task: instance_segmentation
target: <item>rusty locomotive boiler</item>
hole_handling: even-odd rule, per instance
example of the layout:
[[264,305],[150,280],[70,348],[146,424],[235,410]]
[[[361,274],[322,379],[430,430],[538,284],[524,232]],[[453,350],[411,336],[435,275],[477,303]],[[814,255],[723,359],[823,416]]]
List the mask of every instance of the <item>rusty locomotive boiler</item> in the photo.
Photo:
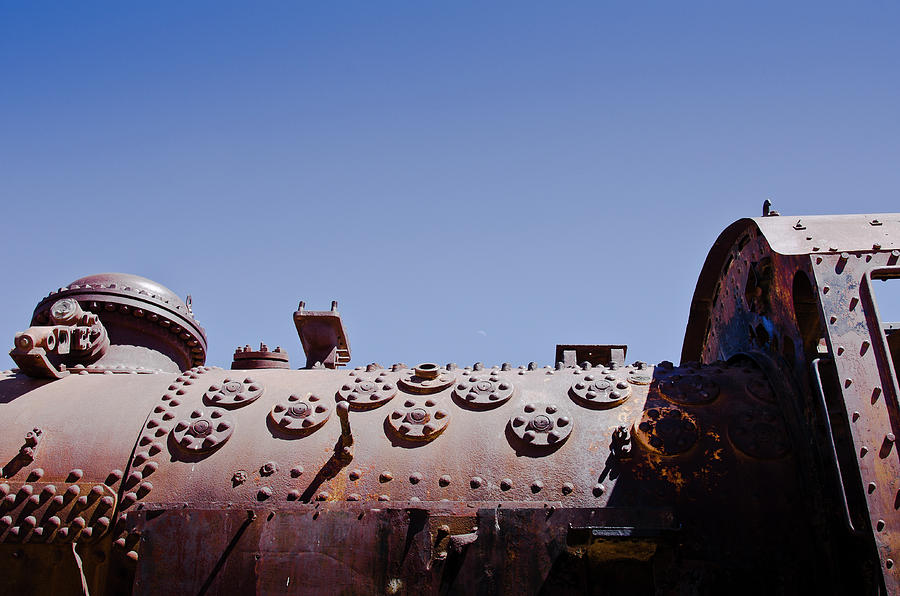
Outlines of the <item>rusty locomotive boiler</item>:
[[307,359],[304,369],[291,369],[285,350],[238,348],[230,369],[206,366],[206,337],[187,303],[162,286],[134,275],[108,274],[81,278],[41,300],[10,353],[17,368],[0,374],[0,582],[2,593],[179,594],[577,594],[900,593],[900,458],[898,454],[900,334],[895,323],[881,319],[872,287],[878,280],[900,277],[900,214],[745,218],[727,228],[712,247],[695,290],[680,364],[628,362],[624,345],[560,345],[553,366],[401,364],[340,369],[351,357],[339,312],[299,309],[293,316]]

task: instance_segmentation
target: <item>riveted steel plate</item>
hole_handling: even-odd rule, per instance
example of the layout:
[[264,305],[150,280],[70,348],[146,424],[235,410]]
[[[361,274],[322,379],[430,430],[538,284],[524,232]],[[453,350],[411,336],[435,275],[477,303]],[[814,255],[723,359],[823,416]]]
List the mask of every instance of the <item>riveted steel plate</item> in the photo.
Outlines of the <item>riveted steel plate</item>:
[[376,373],[368,374],[358,371],[351,371],[350,377],[336,394],[336,401],[348,401],[350,409],[358,411],[371,409],[383,405],[392,399],[397,393],[397,375],[385,370],[380,370]]
[[696,420],[682,409],[673,407],[652,407],[643,412],[640,422],[635,425],[634,434],[646,447],[663,455],[675,455],[689,450],[697,441],[699,437],[699,429]]
[[515,437],[525,444],[537,446],[552,446],[562,444],[571,434],[574,423],[573,417],[568,410],[555,404],[539,402],[541,403],[528,403],[521,407],[520,411],[509,418],[508,425]]
[[263,386],[249,377],[240,380],[232,377],[227,377],[220,383],[215,383],[210,386],[204,397],[206,404],[220,407],[231,408],[244,406],[258,399],[263,394]]
[[43,543],[82,542],[94,542],[109,529],[111,517],[116,509],[116,492],[103,483],[71,482],[57,482],[0,483],[0,497],[4,498],[0,504],[0,542],[9,543],[39,542]]
[[596,409],[612,408],[625,402],[632,393],[631,387],[623,374],[610,370],[595,370],[587,371],[579,376],[569,389],[569,395],[575,403],[585,407]]
[[779,412],[775,408],[765,407],[745,408],[733,418],[728,425],[728,436],[734,447],[748,456],[760,459],[773,459],[784,457],[790,451],[790,444],[787,435],[787,431]]
[[453,396],[461,406],[473,409],[486,409],[498,406],[508,401],[514,393],[514,386],[510,381],[502,379],[495,370],[487,374],[480,374],[474,373],[467,376],[461,376],[454,387]]
[[430,441],[437,437],[447,426],[450,420],[450,410],[434,399],[421,397],[408,397],[386,417],[387,423],[389,428],[396,437],[413,441]]
[[220,446],[230,438],[234,430],[234,419],[226,410],[215,408],[195,408],[189,416],[178,421],[172,429],[171,435],[175,442],[180,448],[190,452],[208,452]]
[[322,426],[329,418],[332,412],[332,406],[313,393],[306,396],[290,395],[286,400],[273,406],[269,414],[273,422],[280,428],[288,432],[296,434],[307,434]]

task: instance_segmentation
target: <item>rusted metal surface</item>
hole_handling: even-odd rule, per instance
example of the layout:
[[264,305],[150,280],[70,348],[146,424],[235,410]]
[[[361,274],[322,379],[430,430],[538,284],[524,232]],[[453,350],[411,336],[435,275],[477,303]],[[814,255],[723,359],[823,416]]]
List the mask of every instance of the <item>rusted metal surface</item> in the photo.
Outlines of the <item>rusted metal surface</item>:
[[803,469],[806,484],[821,489],[811,494],[828,516],[844,521],[836,527],[820,523],[821,539],[835,545],[831,556],[844,559],[843,565],[877,577],[876,585],[890,594],[900,593],[896,562],[900,561],[897,513],[900,502],[900,462],[894,444],[900,415],[896,372],[897,348],[892,352],[888,338],[893,326],[879,316],[872,290],[873,278],[900,278],[900,217],[896,214],[799,217],[768,217],[738,221],[721,234],[706,263],[696,288],[682,359],[704,361],[757,354],[778,364],[797,396],[779,405],[811,433],[808,447],[809,459]]
[[322,366],[326,368],[335,368],[347,364],[350,360],[350,351],[349,342],[337,309],[337,302],[333,301],[331,311],[310,311],[305,309],[305,302],[300,302],[297,311],[293,314],[294,322],[307,358],[307,368]]
[[[54,381],[26,368],[0,374],[0,449],[5,450],[0,481],[0,584],[8,592],[173,593],[532,594],[897,593],[898,417],[895,326],[881,320],[871,290],[872,279],[900,276],[895,228],[900,215],[800,219],[800,224],[771,216],[737,222],[720,236],[700,276],[685,339],[682,363],[625,363],[625,345],[559,345],[555,366],[403,364],[336,369],[349,359],[349,345],[336,306],[325,312],[299,310],[293,315],[307,358],[307,369],[290,371],[284,351],[238,349],[231,371],[205,366],[205,337],[188,305],[154,282],[120,274],[84,278],[40,302],[31,325],[50,327],[53,305],[70,298],[81,311],[96,312],[111,341],[106,354]],[[826,251],[800,250],[821,238],[835,241]]]

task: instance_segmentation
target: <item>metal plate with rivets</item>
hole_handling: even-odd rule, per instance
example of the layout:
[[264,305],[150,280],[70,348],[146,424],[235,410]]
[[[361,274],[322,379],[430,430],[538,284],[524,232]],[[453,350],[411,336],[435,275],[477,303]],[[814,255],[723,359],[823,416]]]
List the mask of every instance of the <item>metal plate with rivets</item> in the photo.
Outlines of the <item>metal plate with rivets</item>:
[[728,429],[728,436],[734,447],[746,455],[759,459],[775,459],[787,455],[790,449],[785,426],[778,411],[772,408],[759,407],[751,409],[747,409],[737,415],[730,421]]
[[521,441],[529,445],[540,446],[551,446],[561,444],[570,436],[573,426],[573,419],[568,411],[554,404],[546,403],[528,403],[509,419],[508,425],[514,435]]
[[62,481],[58,483],[48,482],[33,482],[14,484],[3,482],[0,486],[0,510],[0,542],[10,543],[39,542],[45,543],[82,542],[95,541],[107,531],[116,505],[116,492],[104,484]]
[[215,408],[197,408],[190,413],[189,417],[179,420],[173,428],[171,434],[176,444],[181,448],[189,452],[203,452],[210,451],[220,446],[230,438],[234,429],[234,419],[226,410]]
[[417,441],[430,441],[439,435],[447,426],[450,419],[449,410],[440,406],[436,400],[428,398],[407,397],[402,404],[391,412],[387,418],[388,425],[396,437],[408,440]]
[[330,405],[314,394],[310,394],[305,397],[290,395],[285,401],[275,404],[270,412],[271,419],[280,429],[296,434],[307,434],[322,426],[330,417],[332,409]]
[[230,408],[244,406],[258,399],[263,394],[263,386],[248,377],[242,381],[234,378],[226,378],[220,383],[216,383],[210,386],[203,398],[208,405]]
[[508,401],[514,393],[514,387],[511,382],[503,380],[492,371],[489,375],[475,373],[460,378],[454,388],[453,395],[463,407],[469,407],[475,409],[485,409],[498,406]]
[[632,390],[625,378],[610,371],[604,372],[595,370],[587,372],[579,377],[571,386],[569,392],[571,398],[580,405],[591,408],[609,408],[617,406],[626,401],[631,394]]
[[681,375],[675,374],[660,381],[659,385],[661,395],[670,402],[682,405],[695,405],[711,403],[717,398],[720,392],[719,384],[715,381],[706,376],[698,374]]
[[360,374],[343,385],[336,395],[336,400],[348,402],[352,410],[365,410],[377,407],[391,400],[397,393],[396,375],[390,373],[390,371],[381,370],[375,374],[364,375]]
[[640,439],[643,444],[652,450],[665,455],[673,455],[687,451],[696,443],[699,437],[699,429],[695,419],[679,408],[671,407],[655,407],[644,411],[640,422],[635,425],[634,435]]

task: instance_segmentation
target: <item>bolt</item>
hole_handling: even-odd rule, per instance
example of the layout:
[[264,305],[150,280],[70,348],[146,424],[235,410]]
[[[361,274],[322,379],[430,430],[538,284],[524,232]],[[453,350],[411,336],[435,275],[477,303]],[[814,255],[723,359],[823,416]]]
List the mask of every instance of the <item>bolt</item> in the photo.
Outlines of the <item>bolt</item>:
[[422,481],[423,477],[423,475],[419,472],[415,472],[409,476],[409,482],[412,484],[417,484]]
[[885,521],[881,519],[878,519],[876,523],[876,530],[880,532],[881,530],[882,532],[885,526]]
[[470,484],[471,488],[476,489],[481,487],[483,483],[483,479],[479,477],[475,476],[477,477],[472,477],[470,480]]
[[552,428],[553,424],[551,420],[548,416],[544,415],[538,415],[533,418],[531,422],[531,427],[539,432],[543,432],[548,430]]
[[561,490],[564,495],[567,495],[572,493],[574,489],[574,485],[570,482],[566,482],[562,484]]
[[439,485],[443,487],[450,485],[452,479],[450,475],[444,475],[440,476],[439,481]]
[[257,492],[257,498],[260,502],[269,498],[273,495],[273,490],[269,487],[263,487]]
[[543,482],[539,480],[535,480],[531,485],[531,490],[533,493],[537,493],[541,491],[543,487]]
[[384,471],[380,474],[379,478],[380,482],[385,483],[389,482],[393,479],[393,475],[388,471]]
[[512,480],[509,478],[505,478],[501,480],[500,485],[501,490],[506,491],[510,490],[512,487]]
[[260,469],[260,473],[265,476],[273,475],[278,469],[277,463],[273,461],[269,461],[264,464]]

